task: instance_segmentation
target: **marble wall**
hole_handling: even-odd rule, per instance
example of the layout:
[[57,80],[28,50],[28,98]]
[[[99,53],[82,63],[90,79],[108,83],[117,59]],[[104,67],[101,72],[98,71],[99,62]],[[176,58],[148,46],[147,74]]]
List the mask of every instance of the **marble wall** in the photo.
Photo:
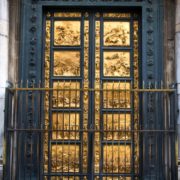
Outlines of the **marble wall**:
[[[177,121],[178,137],[178,159],[180,163],[180,0],[177,0],[176,5],[176,22],[175,31],[176,41],[175,48],[176,46],[175,50],[176,60],[176,73],[177,87],[178,103],[177,102],[178,106],[178,116]],[[179,176],[180,174],[180,167],[179,169]],[[180,180],[180,175],[179,178]]]
[[6,0],[0,0],[0,173],[2,169],[2,165],[3,147],[3,138],[4,120],[4,110],[5,92],[6,82],[8,78],[8,39],[9,41],[8,32],[9,23],[8,6],[8,1]]

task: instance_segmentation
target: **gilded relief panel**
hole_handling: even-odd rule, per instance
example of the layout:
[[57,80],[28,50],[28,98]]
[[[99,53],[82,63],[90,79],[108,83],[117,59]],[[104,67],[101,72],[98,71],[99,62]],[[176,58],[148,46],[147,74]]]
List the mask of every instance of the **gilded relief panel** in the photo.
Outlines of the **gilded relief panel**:
[[81,17],[81,13],[77,12],[71,12],[73,13],[67,12],[69,13],[63,12],[55,12],[54,15],[54,17],[61,17],[65,18],[72,17],[70,18],[75,17],[73,18],[77,17]]
[[[84,87],[83,98],[83,107],[84,105],[83,114],[83,127],[84,129],[88,129],[89,115],[89,94],[88,90],[85,90],[89,88],[89,20],[85,20],[84,25],[84,80],[83,89]],[[88,167],[88,132],[84,132],[83,135],[83,145],[82,149],[83,153],[82,152],[83,156],[82,160],[83,162],[83,173],[87,173]],[[90,16],[89,15],[86,11],[86,17]]]
[[80,87],[80,83],[78,82],[71,82],[65,81],[63,82],[54,82],[53,84],[53,88],[56,89],[58,89],[53,92],[52,104],[53,102],[53,107],[62,107],[66,108],[70,107],[74,108],[76,107],[80,107],[80,90],[79,92]]
[[52,126],[53,130],[57,130],[58,131],[53,131],[52,138],[54,140],[61,140],[59,139],[68,140],[78,140],[79,138],[79,129],[80,115],[77,113],[53,113],[52,116]]
[[80,44],[80,21],[66,21],[62,20],[64,21],[55,21],[54,26],[54,45],[59,46],[79,46]]
[[[139,88],[139,25],[138,21],[134,21],[133,25],[134,33],[134,88],[137,89]],[[136,91],[134,94],[134,129],[139,129],[139,125],[140,121],[139,116],[140,111],[139,108],[139,95]],[[138,133],[134,133],[134,138],[136,139],[135,144],[135,172],[138,173],[139,171],[139,135]]]
[[106,108],[130,108],[131,106],[130,86],[130,83],[128,82],[105,82],[107,83],[103,83],[103,106]]
[[107,46],[130,46],[130,23],[128,22],[116,22],[112,21],[108,22],[106,20],[104,23],[104,45]]
[[[46,29],[45,46],[45,71],[44,69],[45,78],[44,76],[45,82],[45,87],[48,88],[49,86],[49,82],[50,70],[49,72],[50,64],[50,44],[51,32],[50,34],[51,28],[51,23],[48,19],[46,22]],[[44,107],[45,111],[44,118],[45,116],[44,123],[44,129],[47,130],[48,130],[49,126],[49,92],[47,92],[45,93],[44,102]],[[44,133],[43,141],[44,151],[43,161],[44,163],[44,171],[47,172],[48,170],[48,139],[48,133]]]
[[129,13],[103,13],[103,17],[106,18],[130,18],[131,16],[131,14]]
[[104,52],[104,56],[103,69],[104,76],[117,77],[130,77],[130,52],[117,52],[111,51],[109,52]]
[[80,76],[80,52],[78,51],[55,51],[54,54],[54,76]]
[[79,146],[77,145],[68,145],[62,144],[64,145],[52,145],[51,152],[51,168],[52,172],[79,172]]
[[[101,25],[99,20],[98,19],[95,23],[95,35],[96,39],[95,44],[95,65],[96,63],[95,70],[95,79],[94,86],[95,84],[95,89],[100,89],[100,54],[100,33]],[[99,132],[95,132],[94,150],[94,169],[96,173],[99,173],[100,162],[101,156],[101,144],[100,146],[101,137]],[[100,93],[99,91],[95,91],[95,125],[97,130],[101,129],[100,128],[100,100]],[[96,13],[95,16],[98,17],[101,15],[98,13]]]
[[129,140],[131,139],[131,135],[130,132],[125,132],[131,130],[131,114],[118,114],[116,113],[108,114],[107,113],[103,115],[103,130],[105,131],[103,136],[104,140],[116,140],[114,141],[121,140]]
[[103,177],[103,180],[131,180],[131,177],[125,177],[121,176],[115,177],[117,176],[113,177],[107,176],[108,177]]
[[103,161],[103,172],[108,173],[130,173],[131,167],[131,146],[127,145],[105,145],[103,148],[103,158],[104,156]]
[[[54,176],[50,178],[52,179],[50,180],[79,180],[81,179],[77,176],[71,176],[69,177],[65,176],[59,177],[61,176]],[[83,180],[84,180],[84,179],[83,178]]]

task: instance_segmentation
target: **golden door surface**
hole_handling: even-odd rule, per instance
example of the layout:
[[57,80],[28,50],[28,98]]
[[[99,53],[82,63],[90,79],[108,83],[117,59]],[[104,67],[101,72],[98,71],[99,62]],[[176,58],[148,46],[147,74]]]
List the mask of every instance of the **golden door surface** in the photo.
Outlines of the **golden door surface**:
[[46,88],[52,88],[52,91],[47,91],[44,98],[44,128],[47,130],[43,138],[43,179],[100,179],[114,180],[123,179],[138,179],[139,165],[139,136],[135,133],[139,126],[139,104],[138,95],[130,91],[131,88],[138,88],[139,84],[139,25],[138,14],[131,12],[127,13],[99,12],[47,12],[44,28],[45,26],[45,56],[44,83]]

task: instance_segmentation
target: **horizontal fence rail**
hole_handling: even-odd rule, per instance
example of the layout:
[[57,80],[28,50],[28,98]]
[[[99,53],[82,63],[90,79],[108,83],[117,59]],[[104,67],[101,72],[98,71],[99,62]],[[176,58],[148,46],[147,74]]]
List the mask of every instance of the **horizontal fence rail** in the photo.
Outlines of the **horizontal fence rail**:
[[[4,179],[10,180],[19,179],[39,179],[55,180],[66,179],[89,179],[88,168],[92,166],[91,157],[95,166],[93,173],[94,179],[105,179],[109,180],[114,179],[122,179],[126,180],[133,179],[155,179],[159,180],[168,179],[177,180],[176,163],[176,126],[175,122],[176,114],[176,90],[162,87],[158,88],[149,86],[141,89],[128,88],[117,86],[109,89],[105,86],[99,89],[81,88],[65,88],[60,87],[52,88],[30,87],[23,87],[7,88],[6,93],[5,122],[5,145]],[[100,93],[100,108],[94,111],[100,111],[100,125],[86,122],[83,116],[86,111],[86,107],[83,107],[84,97],[89,93]],[[121,118],[122,113],[125,118],[122,124]],[[138,101],[138,106],[136,107],[135,102]],[[92,119],[92,115],[87,117]],[[65,121],[66,117],[70,119]],[[95,169],[98,164],[98,170]],[[88,102],[91,103],[91,98]],[[112,123],[108,124],[109,120]],[[98,158],[96,157],[98,152]]]

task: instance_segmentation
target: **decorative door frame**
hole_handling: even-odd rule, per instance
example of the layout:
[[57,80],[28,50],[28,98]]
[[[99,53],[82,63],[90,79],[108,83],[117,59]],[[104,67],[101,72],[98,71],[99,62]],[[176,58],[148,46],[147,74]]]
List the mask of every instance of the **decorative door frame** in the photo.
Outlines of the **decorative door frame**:
[[[141,41],[141,58],[142,62],[140,62],[142,74],[140,81],[148,87],[153,88],[161,85],[155,83],[163,81],[163,8],[163,0],[23,0],[21,6],[21,36],[20,51],[19,74],[19,80],[23,82],[22,86],[26,87],[28,79],[28,87],[33,87],[35,84],[40,82],[42,77],[43,64],[44,60],[43,55],[43,15],[44,9],[51,7],[71,7],[75,8],[103,7],[130,8],[135,8],[140,10],[142,14]],[[142,140],[142,149],[143,157],[140,169],[142,169],[141,175],[143,180],[156,178],[157,179],[164,179],[163,154],[163,143],[160,138],[156,141],[154,134],[144,133]],[[141,124],[144,130],[163,127],[163,120],[162,113],[163,109],[160,102],[155,103],[157,100],[150,96],[143,98],[143,110],[142,115],[143,123]],[[32,117],[31,91],[29,94],[29,105],[28,112],[24,115],[29,122],[25,122],[27,127],[31,127],[32,123],[32,119],[37,119]],[[31,161],[28,162],[29,153],[31,150],[26,150],[27,154],[23,154],[26,158],[25,166],[31,166]],[[25,140],[22,140],[28,145],[32,140],[33,136],[27,136]],[[153,155],[150,162],[148,154],[150,150],[151,149]],[[33,164],[38,164],[39,161],[37,156],[37,158]],[[160,158],[157,160],[155,157],[157,152]],[[155,150],[158,144],[158,151]],[[34,170],[34,174],[37,174],[36,170]],[[33,122],[34,124],[38,124],[38,122]],[[38,168],[37,166],[32,169]]]

